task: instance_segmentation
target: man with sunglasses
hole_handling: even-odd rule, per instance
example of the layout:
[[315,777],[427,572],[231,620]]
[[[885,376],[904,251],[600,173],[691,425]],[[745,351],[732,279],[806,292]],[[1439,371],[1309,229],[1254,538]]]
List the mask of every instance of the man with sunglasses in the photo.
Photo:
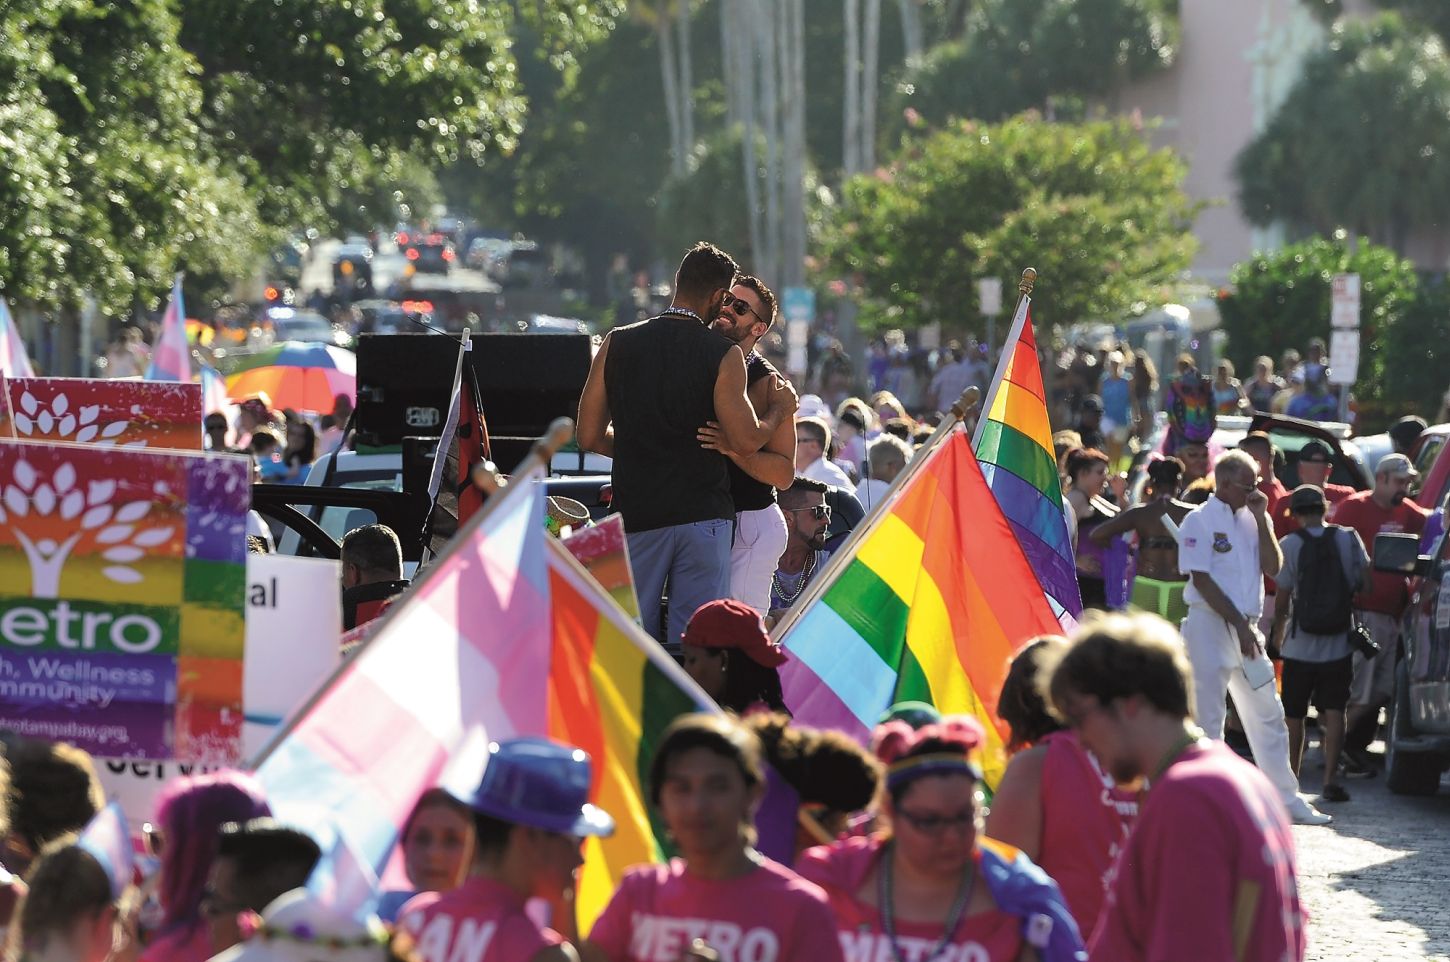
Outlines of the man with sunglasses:
[[1289,739],[1283,708],[1275,687],[1275,674],[1258,627],[1265,599],[1264,579],[1276,576],[1283,559],[1268,516],[1268,498],[1259,485],[1259,465],[1250,454],[1237,449],[1224,454],[1214,466],[1215,494],[1184,518],[1179,531],[1179,570],[1190,577],[1183,594],[1189,610],[1181,632],[1192,669],[1197,723],[1211,739],[1223,740],[1227,695],[1231,695],[1257,764],[1281,796],[1291,818],[1300,824],[1325,824],[1332,820],[1298,794],[1299,783],[1289,764]]
[[825,500],[828,486],[822,482],[798,476],[789,488],[780,493],[780,504],[787,522],[787,542],[772,578],[770,605],[772,615],[776,616],[792,606],[822,569],[831,554],[824,547],[832,513]]
[[[796,437],[793,424],[782,422],[764,448],[744,456],[730,449],[717,422],[709,421],[698,434],[702,446],[726,455],[736,522],[731,558],[730,596],[765,616],[769,611],[772,575],[787,541],[787,522],[777,503],[776,490],[789,488],[793,481]],[[741,274],[727,294],[722,310],[712,326],[745,352],[749,401],[759,416],[767,413],[770,393],[776,380],[785,378],[767,359],[753,349],[770,329],[778,314],[775,294],[756,277]]]
[[[730,557],[735,511],[725,457],[701,446],[697,436],[702,425],[715,420],[731,450],[748,455],[759,451],[793,415],[798,402],[787,382],[771,380],[762,419],[748,398],[744,353],[711,325],[719,316],[738,270],[733,258],[713,245],[701,242],[686,254],[676,275],[674,302],[657,317],[616,329],[606,335],[591,366],[580,401],[576,435],[581,449],[612,457],[613,505],[623,518],[644,627],[658,640],[677,646],[690,615],[703,604],[730,594]],[[661,626],[662,595],[669,584],[669,627]]]

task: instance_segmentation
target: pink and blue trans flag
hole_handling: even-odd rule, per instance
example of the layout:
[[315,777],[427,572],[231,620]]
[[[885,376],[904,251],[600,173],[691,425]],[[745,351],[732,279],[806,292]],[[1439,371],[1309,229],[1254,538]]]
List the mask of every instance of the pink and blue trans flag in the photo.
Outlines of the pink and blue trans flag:
[[25,346],[5,300],[0,297],[0,376],[31,378],[36,376]]
[[162,319],[161,330],[153,349],[150,363],[145,373],[145,379],[152,381],[177,381],[190,384],[193,380],[189,347],[185,327],[185,314],[182,289],[182,279],[179,273],[175,278],[170,300]]

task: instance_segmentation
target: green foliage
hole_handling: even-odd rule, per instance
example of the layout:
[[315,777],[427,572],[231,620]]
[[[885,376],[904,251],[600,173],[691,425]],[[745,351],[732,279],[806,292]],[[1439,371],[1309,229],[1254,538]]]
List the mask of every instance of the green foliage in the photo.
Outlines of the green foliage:
[[932,124],[963,117],[996,121],[1030,108],[1065,107],[1070,111],[1082,100],[1101,100],[1132,79],[1171,64],[1178,37],[1176,5],[1157,0],[987,0],[971,20],[963,38],[934,47],[920,64],[907,68],[890,98],[885,138],[892,142],[906,124],[902,119],[908,109]]
[[1054,125],[1030,113],[990,127],[964,122],[906,144],[887,172],[855,178],[846,185],[843,203],[825,238],[829,270],[856,278],[866,298],[878,307],[882,325],[916,326],[936,321],[982,327],[976,301],[976,279],[999,276],[1010,291],[1024,266],[1038,268],[1041,278],[1033,304],[1037,321],[1060,325],[1118,315],[1187,268],[1196,246],[1188,228],[1197,208],[1181,190],[1186,167],[1170,150],[1155,150],[1125,121]]
[[[1330,341],[1331,285],[1335,273],[1359,273],[1361,280],[1361,353],[1356,395],[1365,400],[1391,396],[1398,389],[1387,382],[1386,371],[1393,371],[1396,382],[1410,369],[1426,367],[1423,342],[1417,360],[1406,354],[1396,362],[1391,351],[1407,337],[1418,338],[1406,322],[1412,315],[1419,285],[1412,264],[1389,249],[1362,241],[1352,254],[1342,233],[1330,240],[1320,236],[1237,264],[1231,274],[1232,293],[1220,298],[1221,328],[1228,336],[1228,355],[1240,371],[1251,371],[1254,357],[1264,354],[1277,359],[1286,348],[1301,350],[1312,337]],[[1443,390],[1443,368],[1432,369]]]
[[1328,47],[1307,60],[1302,76],[1266,129],[1241,154],[1236,163],[1242,209],[1250,221],[1264,226],[1281,220],[1311,233],[1328,234],[1342,226],[1402,252],[1412,230],[1442,226],[1450,214],[1450,61],[1437,37],[1390,14],[1367,23],[1341,23],[1335,28]]
[[1423,24],[1438,33],[1443,40],[1450,41],[1450,5],[1441,0],[1376,0],[1379,6],[1388,10],[1399,12],[1407,18]]
[[1379,341],[1382,371],[1394,375],[1382,378],[1382,396],[1389,411],[1397,416],[1412,411],[1430,419],[1439,410],[1447,385],[1446,371],[1450,369],[1450,284],[1442,277],[1439,281],[1422,283],[1414,300],[1395,323],[1387,328]]

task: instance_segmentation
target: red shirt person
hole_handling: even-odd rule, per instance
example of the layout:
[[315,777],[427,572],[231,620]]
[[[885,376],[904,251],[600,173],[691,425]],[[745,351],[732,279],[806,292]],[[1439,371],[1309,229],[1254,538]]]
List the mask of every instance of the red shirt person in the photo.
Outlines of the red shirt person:
[[1180,637],[1166,621],[1143,614],[1108,616],[1080,632],[1058,660],[1053,652],[1042,668],[1053,707],[1120,784],[1146,777],[1149,785],[1112,879],[1105,908],[1088,946],[1092,962],[1160,962],[1164,960],[1231,959],[1302,962],[1306,949],[1304,914],[1297,891],[1293,834],[1279,793],[1257,768],[1220,743],[1209,741],[1192,725],[1189,707],[1189,666]]
[[[1333,453],[1326,443],[1317,439],[1311,439],[1300,450],[1297,466],[1299,484],[1310,484],[1320,489],[1331,509],[1356,492],[1353,487],[1330,483],[1328,479],[1333,469]],[[1281,539],[1301,526],[1291,509],[1290,498],[1285,496],[1270,505],[1276,537]]]

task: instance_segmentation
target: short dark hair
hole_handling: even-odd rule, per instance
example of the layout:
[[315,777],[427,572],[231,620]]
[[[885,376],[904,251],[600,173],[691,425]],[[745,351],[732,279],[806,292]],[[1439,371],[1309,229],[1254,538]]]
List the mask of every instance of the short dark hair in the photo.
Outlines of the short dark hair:
[[517,824],[475,811],[471,811],[475,836],[475,857],[487,860],[499,857],[507,847],[512,832]]
[[270,818],[256,818],[243,823],[229,822],[220,827],[217,852],[219,857],[232,860],[236,871],[236,889],[238,900],[248,909],[259,912],[283,893],[305,885],[321,855],[320,847],[309,835],[297,829],[283,825]]
[[805,500],[815,495],[826,495],[829,491],[829,485],[819,481],[801,476],[796,476],[790,487],[780,492],[780,500],[790,503]]
[[728,289],[739,271],[738,266],[732,257],[711,243],[701,241],[688,251],[682,260],[676,275],[676,296],[693,299],[710,297],[717,290]]
[[402,576],[402,553],[399,539],[392,529],[383,524],[371,524],[354,529],[346,534],[341,543],[341,559],[344,564],[353,564],[365,572],[390,575],[395,579]]
[[43,947],[51,936],[64,937],[78,921],[93,918],[114,902],[107,872],[93,855],[80,846],[72,834],[55,839],[45,847],[33,863],[28,878],[29,893],[21,902],[18,922],[22,940],[27,949]]
[[1044,651],[1038,679],[1045,700],[1060,719],[1063,699],[1073,693],[1097,698],[1104,705],[1121,698],[1139,696],[1156,709],[1179,719],[1192,717],[1192,671],[1181,636],[1170,623],[1151,613],[1105,615],[1087,620],[1066,649]]
[[704,748],[733,762],[739,770],[748,787],[755,788],[764,783],[762,746],[756,734],[733,717],[717,714],[695,713],[680,716],[665,730],[651,760],[648,782],[651,802],[658,807],[668,772],[668,766],[675,755],[697,748]]
[[7,802],[12,832],[35,853],[54,840],[83,829],[105,804],[105,794],[91,756],[82,749],[65,742],[50,742],[22,736],[7,746],[10,775]]
[[735,278],[734,283],[747,287],[759,297],[765,310],[765,315],[768,331],[772,328],[778,316],[778,302],[775,293],[757,277],[747,274],[743,274]]

